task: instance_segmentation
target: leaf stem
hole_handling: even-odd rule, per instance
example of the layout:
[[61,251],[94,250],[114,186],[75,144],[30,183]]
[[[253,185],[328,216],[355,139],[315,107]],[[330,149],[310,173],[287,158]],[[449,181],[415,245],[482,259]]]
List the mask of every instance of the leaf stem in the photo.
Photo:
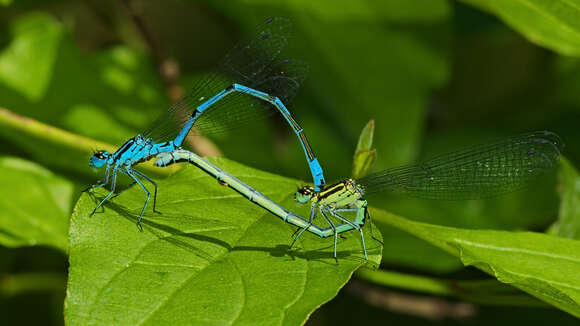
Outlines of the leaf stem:
[[[115,146],[101,142],[66,131],[33,119],[16,114],[4,108],[0,107],[0,126],[5,126],[17,133],[23,133],[54,144],[83,153],[89,152],[97,148],[113,152],[116,150]],[[152,162],[139,165],[144,170],[155,173],[159,175],[169,175],[179,169],[177,165],[172,167],[162,168],[155,167]]]
[[46,140],[52,143],[78,151],[89,151],[93,148],[101,148],[108,151],[112,151],[115,149],[112,145],[97,141],[78,135],[66,131],[43,123],[33,119],[16,114],[4,108],[0,108],[0,124],[19,132],[34,136],[38,138]]
[[66,287],[66,277],[60,273],[20,273],[16,274],[0,274],[0,294],[11,296],[29,292],[50,291],[63,291]]
[[445,296],[449,296],[476,303],[491,305],[502,305],[521,306],[546,307],[547,305],[531,296],[526,294],[515,288],[492,279],[472,280],[462,280],[446,279],[381,270],[361,269],[357,271],[357,276],[362,279],[377,284],[407,290]]

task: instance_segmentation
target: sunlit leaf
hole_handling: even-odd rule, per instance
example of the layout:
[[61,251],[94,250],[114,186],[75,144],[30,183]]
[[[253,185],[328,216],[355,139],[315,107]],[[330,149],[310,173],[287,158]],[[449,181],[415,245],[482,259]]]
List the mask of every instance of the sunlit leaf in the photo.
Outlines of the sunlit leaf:
[[[140,233],[135,225],[135,219],[143,204],[146,195],[135,186],[105,206],[103,212],[87,216],[97,203],[89,196],[83,196],[77,204],[71,223],[70,269],[66,310],[66,318],[69,325],[115,324],[120,325],[151,324],[239,325],[272,324],[295,325],[302,324],[312,311],[335,296],[357,268],[366,264],[361,251],[360,236],[350,231],[338,243],[338,265],[332,257],[332,238],[322,239],[306,233],[295,249],[287,251],[294,228],[193,167],[188,167],[165,180],[159,181],[158,209],[162,214],[148,213],[144,219],[144,231]],[[257,171],[223,159],[212,161],[290,209],[298,211],[300,207],[291,199],[298,185],[296,181]],[[380,261],[381,245],[367,237],[371,267]],[[106,192],[98,192],[96,197],[101,198]],[[299,213],[309,212],[305,206]]]
[[464,265],[476,267],[495,277],[501,282],[509,284],[530,294],[575,316],[580,316],[580,290],[578,286],[580,282],[580,241],[561,238],[540,233],[528,232],[517,232],[463,229],[439,226],[416,222],[379,210],[371,210],[373,220],[400,229],[443,249],[448,252],[459,257]]

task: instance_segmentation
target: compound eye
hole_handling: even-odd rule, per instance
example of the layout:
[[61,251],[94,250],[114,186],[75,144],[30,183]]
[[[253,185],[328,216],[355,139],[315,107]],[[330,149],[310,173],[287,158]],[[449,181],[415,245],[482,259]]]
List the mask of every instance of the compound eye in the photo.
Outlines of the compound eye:
[[311,193],[311,191],[309,187],[307,186],[300,188],[297,192],[302,195],[310,195]]
[[102,150],[95,152],[94,156],[99,159],[105,159],[107,156],[107,152],[103,150]]

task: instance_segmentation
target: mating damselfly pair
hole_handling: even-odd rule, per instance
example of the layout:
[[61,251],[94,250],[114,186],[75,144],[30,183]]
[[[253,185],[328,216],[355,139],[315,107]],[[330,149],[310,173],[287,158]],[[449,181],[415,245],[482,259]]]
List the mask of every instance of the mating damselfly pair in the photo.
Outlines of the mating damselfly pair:
[[[143,180],[154,185],[153,211],[156,205],[157,185],[152,179],[134,169],[135,165],[155,157],[157,166],[165,166],[178,161],[188,161],[288,223],[299,227],[291,246],[306,230],[322,237],[334,237],[334,258],[336,254],[338,234],[353,230],[359,231],[365,259],[368,259],[362,227],[370,216],[364,194],[380,191],[400,192],[416,197],[436,199],[476,199],[512,191],[524,187],[532,180],[554,168],[563,145],[559,137],[554,133],[543,131],[524,134],[445,155],[419,164],[382,171],[358,180],[347,179],[330,185],[325,184],[322,168],[316,158],[303,130],[284,106],[295,94],[307,72],[307,65],[297,60],[279,58],[290,36],[291,24],[287,18],[270,18],[257,27],[250,37],[233,48],[207,77],[201,80],[184,99],[171,107],[154,125],[151,129],[128,140],[114,154],[98,150],[91,159],[89,165],[106,168],[104,180],[86,190],[92,189],[110,184],[111,190],[99,203],[91,215],[114,194],[118,173],[125,174],[143,189],[146,195],[145,203],[137,220],[139,228],[151,196]],[[295,198],[299,204],[310,204],[310,215],[305,218],[291,212],[233,176],[215,166],[193,153],[180,148],[187,135],[196,132],[208,134],[234,128],[246,122],[256,120],[260,115],[278,111],[297,135],[305,153],[313,179],[313,186],[306,186],[296,191]],[[327,226],[320,226],[316,221],[321,215]]]
[[308,66],[301,61],[278,58],[286,45],[291,31],[291,22],[287,19],[278,17],[269,19],[257,27],[251,37],[235,46],[221,61],[207,77],[200,80],[182,100],[175,104],[153,124],[152,128],[128,140],[116,152],[98,151],[91,157],[89,165],[98,168],[105,166],[105,179],[86,190],[102,187],[110,182],[111,190],[107,196],[101,200],[91,215],[114,194],[118,173],[125,174],[141,187],[148,197],[137,222],[139,226],[144,213],[150,199],[150,193],[143,183],[143,179],[152,184],[155,190],[153,198],[153,208],[155,212],[157,187],[153,180],[133,168],[137,164],[148,160],[160,153],[173,152],[181,147],[186,137],[195,125],[195,132],[209,134],[237,127],[241,124],[252,121],[264,113],[272,112],[274,108],[278,110],[296,133],[302,145],[317,189],[324,184],[323,171],[310,146],[304,131],[293,118],[283,103],[291,99],[307,74]]

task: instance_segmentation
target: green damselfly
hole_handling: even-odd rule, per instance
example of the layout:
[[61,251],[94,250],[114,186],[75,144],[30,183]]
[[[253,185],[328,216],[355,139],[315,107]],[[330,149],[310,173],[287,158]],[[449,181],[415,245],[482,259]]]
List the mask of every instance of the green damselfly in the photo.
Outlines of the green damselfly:
[[[379,192],[389,192],[400,193],[414,197],[438,200],[461,200],[487,198],[515,191],[529,185],[532,181],[554,169],[559,158],[563,145],[561,138],[548,130],[524,134],[442,155],[418,164],[389,169],[372,174],[358,180],[346,179],[317,190],[312,186],[304,186],[295,193],[295,200],[301,204],[310,203],[310,214],[308,220],[293,213],[273,201],[266,196],[193,153],[180,149],[170,153],[162,153],[157,156],[156,165],[164,166],[181,161],[189,161],[221,182],[226,184],[253,202],[264,208],[288,223],[298,227],[290,247],[307,231],[324,238],[334,236],[334,258],[336,254],[338,234],[353,230],[360,232],[363,255],[368,259],[362,227],[370,216],[365,194]],[[326,221],[329,227],[324,227],[314,223],[319,212]]]
[[[463,200],[487,198],[515,191],[527,186],[531,182],[555,168],[564,144],[557,134],[547,131],[532,132],[442,155],[415,165],[410,165],[389,169],[372,174],[358,180],[348,179],[324,187],[318,191],[311,186],[304,186],[295,193],[296,202],[305,204],[309,202],[317,208],[310,216],[308,225],[300,230],[294,239],[293,244],[312,223],[316,217],[316,212],[320,212],[334,231],[334,255],[336,259],[337,234],[354,229],[360,232],[363,250],[367,258],[362,228],[366,219],[370,219],[365,194],[384,192],[399,193],[414,197],[438,200]],[[355,214],[353,220],[343,216],[343,212],[351,212]],[[330,217],[334,217],[342,223],[334,224]]]

